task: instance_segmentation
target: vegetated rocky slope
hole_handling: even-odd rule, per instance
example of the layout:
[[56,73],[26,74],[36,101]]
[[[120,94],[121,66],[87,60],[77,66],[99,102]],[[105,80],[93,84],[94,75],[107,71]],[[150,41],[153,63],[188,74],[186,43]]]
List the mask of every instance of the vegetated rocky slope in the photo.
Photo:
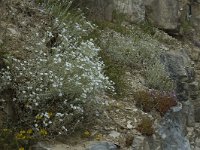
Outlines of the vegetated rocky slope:
[[[184,39],[180,41],[157,29],[147,24],[134,25],[134,24],[129,25],[128,20],[119,24],[117,20],[127,17],[126,12],[132,16],[131,21],[142,21],[145,17],[145,8],[142,1],[138,1],[137,5],[130,5],[131,1],[123,2],[117,1],[114,6],[111,1],[109,7],[105,10],[113,13],[105,18],[112,21],[112,14],[115,14],[114,18],[117,23],[103,22],[105,21],[98,22],[98,27],[90,36],[94,38],[97,45],[101,47],[100,55],[105,64],[105,72],[115,83],[115,87],[117,91],[117,95],[113,97],[103,95],[99,98],[102,102],[104,107],[104,111],[93,128],[85,128],[79,136],[70,137],[66,140],[60,140],[67,145],[53,145],[40,142],[35,145],[36,150],[39,147],[56,149],[86,149],[91,143],[95,143],[99,141],[106,141],[112,143],[100,143],[91,147],[90,149],[104,148],[105,150],[110,148],[117,149],[117,145],[124,149],[146,149],[144,150],[152,149],[175,150],[179,149],[184,150],[192,149],[197,150],[200,148],[200,137],[199,112],[199,88],[198,84],[200,63],[198,43],[198,38],[193,39],[194,35],[190,35],[190,31],[186,32],[190,40]],[[6,59],[7,55],[13,55],[21,59],[27,58],[28,54],[26,47],[35,46],[34,33],[45,32],[53,19],[32,3],[17,1],[11,1],[5,5],[1,5],[0,11],[2,12],[0,28],[1,32],[0,42],[1,46],[0,53],[0,69],[6,66]],[[184,37],[185,35],[179,32],[177,28],[179,23],[177,12],[170,11],[172,2],[164,2],[157,5],[146,5],[147,16],[154,26],[177,34]],[[1,100],[8,100],[6,109],[0,112],[0,125],[8,115],[15,120],[16,115],[12,108],[12,104],[9,103],[12,91],[5,92],[1,93]],[[168,102],[168,99],[164,99],[165,95],[172,94],[170,90],[174,91],[176,96],[169,104],[163,103],[152,98],[149,94],[149,88],[154,89],[150,92],[155,92],[156,96]],[[125,6],[121,10],[126,11],[123,15],[111,12],[115,6]],[[198,14],[195,8],[200,5],[196,2],[191,4],[192,8],[194,7],[194,13]],[[137,9],[125,10],[129,6],[137,7]],[[164,13],[155,12],[159,10],[170,10]],[[162,19],[156,18],[155,14],[161,14]],[[197,31],[198,25],[190,28]],[[181,6],[176,1],[176,9]],[[175,87],[170,85],[174,81]],[[193,14],[193,20],[197,20]],[[156,3],[158,1],[153,1],[152,4]],[[136,10],[136,13],[130,11]],[[174,16],[175,18],[167,19]],[[198,36],[198,32],[194,33]],[[158,107],[159,103],[162,106]],[[148,102],[152,100],[153,103]],[[141,96],[140,92],[143,92]]]

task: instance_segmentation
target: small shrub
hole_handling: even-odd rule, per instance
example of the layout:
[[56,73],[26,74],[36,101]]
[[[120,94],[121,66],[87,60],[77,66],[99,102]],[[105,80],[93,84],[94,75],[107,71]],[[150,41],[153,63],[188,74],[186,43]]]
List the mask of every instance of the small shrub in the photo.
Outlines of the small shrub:
[[[9,62],[9,67],[0,70],[0,92],[4,92],[8,88],[14,89],[15,93],[12,100],[15,104],[15,108],[19,119],[15,122],[10,122],[16,125],[16,131],[26,130],[28,128],[33,129],[34,137],[38,139],[44,136],[48,136],[50,137],[62,134],[71,134],[78,128],[85,125],[87,121],[94,122],[91,117],[95,116],[99,108],[100,110],[101,102],[96,99],[106,90],[113,89],[110,81],[103,73],[104,64],[98,56],[99,48],[94,43],[93,39],[85,40],[83,37],[88,35],[95,27],[82,16],[80,14],[79,18],[74,19],[70,13],[66,13],[62,18],[55,16],[54,17],[52,24],[45,33],[34,33],[30,38],[33,44],[25,49],[31,53],[24,58],[18,58],[14,56],[10,56],[6,58]],[[58,9],[63,6],[56,2],[51,11]],[[24,134],[18,134],[19,138],[24,138]],[[57,15],[59,14],[52,13],[52,15]],[[63,11],[62,8],[59,10]]]
[[139,91],[134,94],[134,98],[136,102],[136,106],[142,108],[142,110],[146,112],[151,112],[149,111],[155,110],[159,112],[162,117],[167,111],[169,111],[172,106],[176,106],[177,104],[177,99],[174,93],[172,92],[164,92],[153,90],[145,91],[145,90],[143,91]]
[[136,128],[142,135],[150,136],[154,134],[153,121],[154,120],[152,120],[148,117],[143,117],[140,123]]
[[[118,64],[122,66],[125,66],[125,68],[130,68],[130,70],[137,69],[137,70],[141,70],[144,72],[144,76],[146,80],[146,86],[150,88],[159,90],[168,91],[172,91],[174,87],[173,85],[173,81],[170,79],[168,74],[165,70],[165,69],[164,65],[160,62],[160,56],[163,51],[162,46],[158,46],[160,43],[153,38],[147,34],[143,33],[139,28],[129,27],[123,27],[119,25],[118,24],[119,29],[115,27],[111,26],[109,26],[110,30],[108,32],[107,30],[103,32],[100,37],[100,44],[99,44],[105,52],[108,57],[112,60]],[[120,28],[124,29],[120,31],[119,30]],[[128,32],[125,31],[128,30]]]
[[136,106],[140,108],[142,108],[143,111],[148,112],[152,111],[154,108],[156,104],[153,98],[149,92],[147,91],[139,91],[134,94],[134,98],[136,102]]
[[101,56],[102,61],[104,61],[105,65],[104,69],[105,75],[107,75],[111,81],[112,81],[116,84],[114,84],[115,93],[117,93],[113,95],[113,92],[111,91],[106,91],[111,94],[116,98],[123,98],[126,94],[127,85],[126,84],[123,77],[124,77],[125,73],[125,71],[124,67],[119,64],[113,60],[106,54],[104,50],[101,50],[99,53],[100,58]]
[[[112,30],[106,31],[105,30],[103,35],[102,33],[100,40],[101,40],[100,45],[106,52],[109,57],[120,65],[129,67],[134,69],[137,68],[141,69],[149,66],[154,63],[156,59],[155,58],[159,56],[159,51],[160,51],[157,47],[152,44],[150,44],[148,40],[151,40],[147,38],[149,37],[143,37],[143,35],[137,35],[137,30],[136,32],[133,28],[131,33],[125,35]],[[135,31],[136,33],[133,32]]]
[[156,102],[156,107],[155,107],[156,109],[161,115],[162,116],[172,107],[177,105],[177,100],[176,96],[173,93],[161,92],[159,93],[155,93],[157,94],[153,96]]

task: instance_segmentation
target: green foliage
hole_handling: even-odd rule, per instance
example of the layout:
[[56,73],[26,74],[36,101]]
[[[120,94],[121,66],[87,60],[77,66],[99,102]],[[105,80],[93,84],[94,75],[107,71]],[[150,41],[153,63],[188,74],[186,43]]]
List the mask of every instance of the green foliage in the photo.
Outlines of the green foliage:
[[127,20],[128,19],[126,15],[117,11],[118,10],[114,10],[112,14],[113,21],[117,24],[121,24],[122,22]]
[[41,5],[46,8],[46,11],[54,17],[58,18],[61,22],[64,22],[70,19],[70,20],[74,19],[72,20],[80,21],[81,19],[80,15],[82,14],[76,10],[69,10],[71,9],[72,1],[68,0],[62,1],[64,0],[36,0],[36,3],[40,5]]
[[185,20],[181,22],[181,27],[180,28],[182,29],[183,33],[187,33],[191,31],[192,27],[192,25],[190,21]]
[[8,129],[1,129],[0,132],[0,149],[5,150],[16,149],[19,147],[17,146],[18,144],[15,138],[14,137],[16,136],[14,136],[12,131]]
[[[0,149],[3,150],[24,150],[29,149],[32,144],[35,143],[36,139],[34,138],[32,129],[24,130],[18,131],[20,132],[15,132],[14,129],[9,129],[5,128],[0,130]],[[37,140],[39,140],[38,138]]]
[[156,34],[156,29],[151,23],[147,22],[144,22],[139,24],[141,30],[145,33],[151,36],[154,36],[155,32]]
[[119,23],[115,23],[107,21],[97,21],[99,20],[95,21],[95,24],[97,24],[99,29],[102,30],[108,29],[108,28],[112,30],[122,34],[125,35],[130,35],[132,33],[131,30],[130,30],[126,27],[122,25]]
[[[126,91],[127,87],[126,82],[124,80],[125,70],[124,66],[121,65],[116,62],[111,58],[109,56],[105,51],[106,50],[101,50],[99,53],[99,55],[104,62],[105,64],[104,70],[105,74],[106,75],[110,78],[109,79],[115,83],[114,86],[114,87],[116,94],[113,96],[116,98],[122,98],[126,95]],[[107,92],[113,94],[112,91],[109,91]]]

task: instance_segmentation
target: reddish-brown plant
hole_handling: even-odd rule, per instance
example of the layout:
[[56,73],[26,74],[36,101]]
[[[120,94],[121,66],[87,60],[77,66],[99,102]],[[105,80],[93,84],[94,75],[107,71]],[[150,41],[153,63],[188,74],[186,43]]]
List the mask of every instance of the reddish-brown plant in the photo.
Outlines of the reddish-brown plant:
[[153,122],[154,121],[149,118],[149,117],[146,117],[142,118],[142,119],[140,123],[137,127],[136,129],[143,135],[150,136],[154,134]]

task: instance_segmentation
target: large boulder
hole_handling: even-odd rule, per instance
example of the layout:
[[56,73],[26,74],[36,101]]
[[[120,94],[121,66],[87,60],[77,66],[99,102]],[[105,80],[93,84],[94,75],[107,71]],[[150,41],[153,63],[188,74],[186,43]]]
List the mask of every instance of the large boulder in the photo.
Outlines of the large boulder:
[[200,1],[196,0],[196,1],[192,3],[191,8],[191,22],[195,29],[200,32]]
[[195,112],[195,120],[196,122],[200,122],[200,114],[199,116],[200,112],[200,103],[199,102],[200,100],[197,101],[193,103],[195,103],[194,106],[196,108],[194,114]]
[[[125,18],[124,17],[125,21],[137,23],[141,22],[145,20],[145,11],[144,0],[115,0],[113,1],[114,5],[114,9],[116,13],[116,15],[123,14],[124,14]],[[116,20],[117,18],[119,16],[116,16]]]
[[113,0],[74,0],[72,4],[72,6],[74,5],[76,7],[80,7],[85,10],[92,19],[101,20],[111,21],[112,20],[113,6]]
[[155,26],[162,29],[169,30],[177,30],[179,25],[179,5],[178,0],[150,0],[146,2],[146,19],[150,22]]

